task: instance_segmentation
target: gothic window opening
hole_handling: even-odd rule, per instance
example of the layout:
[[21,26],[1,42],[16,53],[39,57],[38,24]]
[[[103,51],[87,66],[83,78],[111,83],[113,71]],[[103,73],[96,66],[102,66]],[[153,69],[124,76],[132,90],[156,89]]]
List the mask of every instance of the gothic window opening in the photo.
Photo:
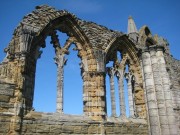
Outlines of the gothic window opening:
[[47,37],[46,40],[46,47],[40,50],[42,52],[41,57],[37,60],[35,85],[34,95],[33,106],[35,109],[35,111],[48,112],[55,112],[56,110],[56,92],[57,72],[57,68],[55,64],[53,59],[55,55],[54,50],[54,49],[50,43],[50,37]]
[[65,69],[64,72],[64,113],[69,114],[83,114],[83,103],[82,99],[83,91],[83,84],[81,74],[80,66],[80,62],[81,62],[77,55],[78,55],[78,51],[75,51],[76,46],[74,45],[76,44],[72,44],[70,48],[69,49],[69,55],[66,56],[67,62],[64,69]]
[[133,117],[134,115],[134,110],[135,106],[134,101],[134,84],[132,80],[133,80],[133,75],[131,72],[129,65],[129,61],[126,53],[125,53],[122,55],[119,50],[115,52],[110,57],[111,60],[106,65],[107,76],[106,77],[107,104],[107,110],[108,116],[117,117]]
[[[119,106],[118,102],[119,104],[119,99],[117,95],[118,95],[118,80],[116,76],[115,70],[112,68],[114,63],[115,62],[111,61],[106,65],[107,69],[106,67],[107,71],[106,80],[106,88],[107,92],[106,93],[107,109],[107,115],[111,117],[111,116],[114,117],[119,116],[120,114],[120,110]],[[113,84],[114,82],[114,86]],[[114,88],[114,92],[113,90]]]
[[83,114],[83,106],[82,95],[83,89],[81,73],[81,59],[80,59],[78,47],[75,42],[73,38],[69,37],[64,33],[57,31],[52,31],[46,39],[45,49],[40,48],[39,50],[37,47],[37,52],[43,52],[41,59],[37,60],[36,79],[35,92],[34,96],[33,105],[36,111],[47,112],[53,112],[71,114]]
[[66,34],[54,31],[51,34],[51,43],[52,43],[55,50],[55,54],[56,54],[55,58],[55,62],[57,66],[57,93],[56,108],[56,112],[58,113],[73,114],[82,114],[83,106],[82,95],[82,85],[81,70],[80,72],[81,67],[81,63],[80,59],[78,59],[80,52],[80,44],[72,37],[68,37]]
[[126,113],[126,117],[129,117],[129,107],[128,94],[128,87],[126,79],[125,78],[123,79],[124,85],[124,95],[125,99]]
[[129,117],[129,112],[130,110],[129,105],[129,101],[130,103],[128,96],[130,93],[129,92],[131,91],[128,91],[128,86],[129,88],[127,80],[125,77],[125,75],[129,73],[129,67],[127,63],[125,66],[125,67],[124,71],[125,69],[124,77],[124,82],[123,80],[124,84],[124,94],[125,98],[126,112],[126,116]]
[[60,45],[63,46],[65,45],[67,39],[69,38],[67,34],[59,31],[56,31],[56,33],[58,37]]
[[124,80],[126,87],[125,85],[126,89],[125,93],[126,101],[126,105],[128,106],[126,111],[127,111],[126,113],[128,117],[134,117],[135,115],[135,101],[134,94],[135,84],[134,86],[135,82],[134,75],[132,74],[129,68],[129,64],[126,64],[126,67],[124,76]]

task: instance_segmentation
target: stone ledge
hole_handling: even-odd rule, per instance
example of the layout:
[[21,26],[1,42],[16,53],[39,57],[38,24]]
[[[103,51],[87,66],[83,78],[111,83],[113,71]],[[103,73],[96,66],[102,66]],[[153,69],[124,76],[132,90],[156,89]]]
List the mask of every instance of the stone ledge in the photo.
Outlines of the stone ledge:
[[147,124],[139,123],[134,123],[130,122],[124,123],[120,123],[102,122],[94,122],[93,124],[93,121],[89,122],[82,122],[72,121],[62,122],[51,124],[45,122],[39,123],[31,123],[31,124],[24,121],[23,121],[24,123],[22,129],[22,134],[64,134],[74,134],[72,135],[81,134],[87,135],[96,134],[102,134],[106,135],[113,134],[113,135],[118,134],[132,134],[136,135],[141,134],[148,134],[148,126]]

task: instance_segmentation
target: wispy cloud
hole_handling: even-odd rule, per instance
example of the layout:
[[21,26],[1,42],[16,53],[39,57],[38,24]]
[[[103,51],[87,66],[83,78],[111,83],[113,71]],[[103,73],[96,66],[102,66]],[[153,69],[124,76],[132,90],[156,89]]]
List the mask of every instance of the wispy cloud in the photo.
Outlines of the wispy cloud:
[[102,10],[103,6],[102,7],[102,2],[101,5],[98,1],[92,0],[65,0],[67,1],[63,1],[63,3],[64,7],[65,7],[69,10],[74,12],[87,13],[96,13]]

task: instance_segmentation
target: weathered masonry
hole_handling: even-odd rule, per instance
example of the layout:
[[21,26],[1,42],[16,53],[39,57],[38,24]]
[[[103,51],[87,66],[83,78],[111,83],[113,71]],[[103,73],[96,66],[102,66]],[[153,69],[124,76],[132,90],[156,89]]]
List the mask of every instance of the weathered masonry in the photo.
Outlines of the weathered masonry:
[[[64,10],[57,10],[51,7],[43,5],[44,6],[37,6],[35,10],[23,18],[13,33],[13,37],[9,44],[5,50],[6,56],[0,65],[0,134],[105,134],[119,134],[170,135],[176,135],[180,134],[180,61],[173,58],[169,51],[168,42],[163,38],[156,35],[152,35],[148,27],[144,26],[138,31],[131,16],[128,20],[128,30],[127,34],[109,29],[92,22],[87,22]],[[40,49],[46,47],[45,40],[47,36],[51,36],[51,44],[55,51],[55,62],[57,66],[57,108],[55,113],[47,113],[37,112],[33,110],[33,103],[35,79],[37,59],[40,58],[41,53]],[[83,115],[74,115],[64,114],[63,110],[64,74],[64,70],[66,62],[65,56],[68,55],[69,49],[72,44],[75,44],[75,50],[78,51],[78,56],[81,60],[80,66],[83,83],[82,89],[83,93]],[[66,33],[69,37],[64,45],[60,45],[59,38],[57,32],[61,32]],[[106,95],[108,92],[111,96],[111,116],[107,116],[107,104]],[[115,94],[115,85],[114,78],[118,79],[118,89],[119,95]],[[110,89],[106,89],[106,78],[109,77]],[[128,92],[128,105],[125,101],[124,91]],[[120,109],[120,115],[117,115],[117,104]],[[127,89],[125,90],[124,81],[127,81]],[[126,113],[126,109],[129,109],[129,117]],[[118,102],[115,97],[118,97]]]

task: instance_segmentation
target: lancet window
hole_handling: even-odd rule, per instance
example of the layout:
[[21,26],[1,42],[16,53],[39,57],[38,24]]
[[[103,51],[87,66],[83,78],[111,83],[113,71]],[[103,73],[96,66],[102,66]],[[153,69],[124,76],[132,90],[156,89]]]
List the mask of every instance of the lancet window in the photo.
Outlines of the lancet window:
[[[134,117],[135,115],[135,99],[134,92],[135,82],[135,78],[132,72],[130,67],[128,55],[126,53],[122,54],[121,55],[119,51],[117,51],[116,54],[113,59],[113,65],[111,66],[106,66],[106,71],[110,81],[110,88],[111,114],[112,117],[118,117],[117,114],[117,106],[119,107],[120,113],[120,117],[128,117],[127,111],[128,113],[129,111],[129,117]],[[117,95],[115,93],[115,86],[116,82],[118,86],[118,100],[116,102],[116,97]],[[127,86],[123,85],[125,84],[125,79],[127,82]],[[115,80],[114,77],[117,78],[117,82],[113,81]],[[125,100],[128,100],[128,103],[125,102]],[[109,90],[106,91],[109,92]],[[119,101],[119,103],[117,102],[118,101]]]
[[[80,55],[80,50],[83,48],[81,48],[79,43],[72,37],[69,37],[66,41],[64,45],[65,46],[61,46],[59,41],[58,36],[56,33],[56,31],[53,31],[51,34],[51,43],[52,43],[55,50],[55,53],[56,55],[54,59],[57,66],[57,101],[56,106],[57,104],[56,111],[56,112],[61,113],[65,112],[64,111],[63,108],[64,110],[64,69],[67,62],[66,55],[70,54],[69,53],[69,48],[73,45],[75,45],[75,48],[73,48],[74,51],[78,51],[78,57],[82,57]],[[83,71],[82,63],[79,63],[81,70],[81,74]]]
[[[82,58],[80,53],[83,52],[79,50],[82,50],[80,43],[73,37],[68,37],[64,45],[61,45],[61,44],[58,37],[59,35],[60,34],[56,31],[52,31],[48,34],[51,38],[51,44],[52,44],[55,51],[55,54],[54,61],[57,66],[57,91],[56,96],[57,94],[56,103],[56,112],[59,113],[64,113],[64,72],[66,65],[67,62],[68,64],[68,60],[66,59],[69,54],[69,50],[71,46],[76,46],[73,49],[73,50],[78,52],[78,57]],[[81,71],[79,74],[83,72],[83,64],[81,63],[79,63],[80,66],[78,67],[82,70]],[[83,90],[83,86],[81,90],[82,92]]]

